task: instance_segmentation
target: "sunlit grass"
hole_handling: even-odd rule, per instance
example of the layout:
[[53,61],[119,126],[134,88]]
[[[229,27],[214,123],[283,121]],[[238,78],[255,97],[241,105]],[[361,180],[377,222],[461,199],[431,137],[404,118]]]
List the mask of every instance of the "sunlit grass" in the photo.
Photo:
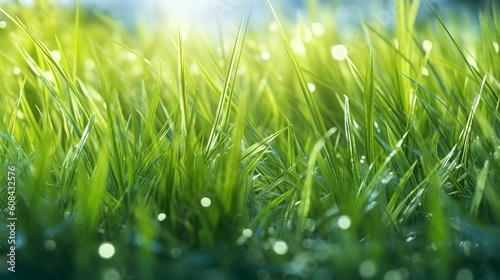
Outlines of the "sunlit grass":
[[[477,30],[472,19],[437,13],[425,22],[416,20],[421,1],[399,1],[395,26],[385,27],[375,21],[360,22],[356,35],[348,36],[309,0],[312,20],[292,22],[270,7],[269,28],[263,30],[248,24],[251,13],[243,16],[238,29],[215,39],[193,31],[189,36],[170,28],[138,26],[137,30],[125,30],[112,20],[82,10],[66,11],[43,5],[35,9],[5,5],[0,16],[0,101],[4,107],[0,120],[0,161],[5,175],[10,164],[17,167],[17,277],[44,279],[115,279],[132,275],[140,279],[292,279],[371,279],[442,278],[493,277],[499,258],[500,191],[498,187],[500,167],[500,79],[500,24],[496,5],[479,14]],[[1,252],[0,276],[7,277],[4,259],[7,253]],[[7,179],[2,179],[1,197],[7,197]],[[6,221],[6,200],[1,201],[2,221]],[[6,228],[0,229],[2,251]]]

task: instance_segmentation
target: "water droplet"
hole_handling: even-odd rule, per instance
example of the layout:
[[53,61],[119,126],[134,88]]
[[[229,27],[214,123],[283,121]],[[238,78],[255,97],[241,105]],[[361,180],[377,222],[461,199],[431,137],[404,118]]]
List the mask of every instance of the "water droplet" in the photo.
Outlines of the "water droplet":
[[182,255],[182,250],[180,248],[176,247],[175,247],[170,250],[170,252],[171,256],[175,259],[179,259]]
[[54,60],[58,62],[60,62],[62,57],[61,52],[57,50],[53,50],[55,51],[51,51],[51,55]]
[[338,226],[342,229],[346,230],[347,229],[351,226],[351,221],[349,217],[345,215],[341,215],[343,216],[340,216],[338,222]]
[[314,84],[312,83],[308,83],[307,85],[309,90],[311,93],[314,92],[316,88]]
[[275,33],[273,32],[278,32],[279,30],[279,26],[277,22],[276,21],[272,21],[268,26],[268,29],[269,31]]
[[166,218],[166,214],[164,213],[160,213],[157,218],[160,222],[165,220]]
[[102,280],[113,280],[122,279],[122,278],[119,271],[117,269],[111,268],[106,268],[102,273]]
[[277,254],[282,255],[286,254],[286,253],[288,250],[288,245],[283,241],[278,241],[274,243],[273,249]]
[[429,71],[425,66],[422,70],[422,75],[425,76],[429,76]]
[[243,245],[247,240],[247,238],[243,236],[241,236],[237,239],[236,243],[238,246]]
[[302,245],[305,249],[309,249],[313,248],[314,244],[314,240],[310,239],[305,239],[302,241]]
[[379,126],[377,122],[375,121],[374,120],[374,125],[377,133],[380,133],[381,131]]
[[474,279],[473,274],[470,270],[466,268],[463,268],[459,270],[456,277],[457,280],[472,280]]
[[325,29],[322,23],[318,22],[315,22],[311,24],[312,33],[317,37],[318,37],[322,36],[325,32]]
[[265,51],[261,53],[261,59],[265,61],[267,61],[271,58],[271,54],[269,52]]
[[56,242],[52,240],[47,240],[46,242],[45,240],[44,246],[47,251],[53,251],[56,247]]
[[313,35],[309,29],[308,29],[304,31],[304,36],[305,42],[309,42],[313,39]]
[[16,115],[18,119],[23,120],[25,119],[25,116],[23,112],[19,110],[20,111],[17,111]]
[[85,70],[88,71],[93,71],[96,67],[96,63],[92,60],[89,59],[85,61],[84,66]]
[[21,73],[21,69],[18,67],[14,67],[13,70],[13,74],[16,75],[22,74]]
[[53,82],[55,82],[55,79],[53,73],[50,71],[45,71],[44,74],[45,78],[50,81]]
[[190,73],[195,76],[199,76],[201,74],[198,64],[194,63],[192,65],[191,63],[189,70],[190,68]]
[[0,29],[5,29],[7,26],[7,22],[3,21],[0,21]]
[[275,231],[274,227],[270,226],[272,227],[269,227],[267,231],[269,235],[273,235],[275,232]]
[[423,43],[423,48],[426,52],[430,52],[432,48],[433,44],[430,40],[425,40]]
[[384,276],[384,280],[403,280],[403,278],[399,271],[395,270],[391,270],[391,271],[386,272]]
[[411,242],[416,239],[417,236],[415,232],[412,232],[408,234],[406,240],[406,242]]
[[137,59],[136,53],[135,55],[133,52],[126,52],[125,55],[127,60],[131,61],[132,62],[136,61]]
[[316,224],[314,220],[312,219],[306,219],[304,226],[306,230],[310,231],[311,232],[315,230],[316,226]]
[[338,61],[342,61],[346,59],[348,56],[348,50],[344,45],[338,44],[340,45],[335,45],[331,47],[331,54],[334,59]]
[[203,197],[200,202],[203,207],[209,207],[211,205],[211,201],[210,198],[204,197]]
[[381,181],[382,184],[388,184],[392,179],[394,175],[394,173],[393,172],[389,172]]
[[362,278],[371,278],[376,275],[377,268],[376,264],[372,261],[370,260],[366,260],[362,262],[359,267],[359,273]]
[[115,254],[115,250],[114,246],[110,243],[105,243],[101,244],[98,251],[100,256],[105,259],[110,259]]
[[251,229],[244,229],[242,232],[242,236],[246,238],[248,238],[252,237],[253,233]]
[[469,257],[471,252],[472,244],[470,241],[463,241],[462,243],[461,241],[461,246],[463,249],[464,255],[468,257]]
[[360,163],[363,164],[366,162],[366,157],[365,156],[361,156]]
[[399,43],[398,39],[393,39],[393,43],[395,48],[398,49],[399,49]]
[[304,44],[303,43],[301,38],[299,37],[295,37],[297,38],[292,39],[290,43],[290,45],[292,49],[296,54],[300,56],[304,56],[306,53],[306,49]]
[[472,67],[477,68],[477,64],[475,59],[473,57],[469,56],[467,56],[467,61]]
[[492,45],[493,43],[493,47],[496,53],[499,53],[500,51],[500,46],[498,42],[493,42]]

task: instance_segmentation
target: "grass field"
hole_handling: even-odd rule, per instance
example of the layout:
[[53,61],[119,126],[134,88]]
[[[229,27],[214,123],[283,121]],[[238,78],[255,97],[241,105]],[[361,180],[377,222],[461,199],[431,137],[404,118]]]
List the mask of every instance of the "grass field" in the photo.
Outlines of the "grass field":
[[[309,16],[297,21],[289,21],[276,10],[265,30],[247,24],[248,14],[244,16],[238,30],[212,36],[193,31],[187,35],[171,27],[142,25],[126,30],[112,20],[81,9],[65,10],[40,0],[34,8],[3,4],[0,14],[0,181],[1,211],[0,244],[0,279],[340,279],[376,279],[395,280],[418,279],[496,279],[500,257],[500,23],[498,6],[492,5],[478,14],[434,12],[422,2],[401,0],[395,7],[395,25],[383,26],[375,20],[367,20],[348,33],[329,16],[330,8],[315,9],[315,1],[309,1]],[[416,20],[419,8],[432,15],[425,20]]]

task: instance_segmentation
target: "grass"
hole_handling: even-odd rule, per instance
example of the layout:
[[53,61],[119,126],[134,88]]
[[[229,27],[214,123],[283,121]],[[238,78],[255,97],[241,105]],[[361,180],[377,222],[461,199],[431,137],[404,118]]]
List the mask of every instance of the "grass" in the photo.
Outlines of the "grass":
[[[156,279],[233,279],[494,279],[500,259],[500,195],[498,175],[500,171],[500,72],[498,7],[493,4],[476,16],[438,13],[418,1],[398,1],[395,26],[384,26],[373,20],[361,21],[354,34],[346,34],[329,16],[330,8],[319,9],[316,1],[307,1],[313,20],[289,21],[270,5],[270,30],[260,30],[248,23],[252,15],[244,15],[236,32],[223,34],[221,43],[194,31],[188,35],[164,26],[138,26],[131,32],[106,17],[93,15],[84,9],[62,10],[40,0],[34,8],[4,5],[0,17],[7,24],[0,32],[0,101],[4,107],[0,119],[1,196],[2,224],[8,219],[8,166],[16,166],[16,273],[7,271],[7,227],[0,227],[1,279]],[[335,61],[331,52],[341,43],[348,51],[348,56]],[[433,15],[424,21],[417,18],[418,10],[430,10]],[[110,247],[116,252],[109,259],[100,251]]]

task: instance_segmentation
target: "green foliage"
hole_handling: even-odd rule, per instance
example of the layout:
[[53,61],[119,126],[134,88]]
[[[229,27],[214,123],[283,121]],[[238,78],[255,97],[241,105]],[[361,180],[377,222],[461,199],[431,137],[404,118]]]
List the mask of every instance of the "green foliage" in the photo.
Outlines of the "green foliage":
[[[460,18],[435,12],[431,19],[419,23],[420,1],[397,1],[394,30],[368,20],[356,29],[362,36],[345,36],[329,19],[327,9],[320,11],[317,1],[306,1],[315,22],[288,22],[270,4],[270,11],[277,28],[261,31],[248,24],[251,15],[244,15],[236,32],[220,43],[194,32],[187,35],[167,27],[138,28],[135,32],[126,31],[109,18],[93,16],[83,9],[23,8],[14,5],[1,8],[0,19],[7,22],[6,29],[0,29],[0,101],[4,107],[0,116],[0,196],[7,198],[7,165],[17,167],[17,196],[19,275],[29,277],[32,270],[38,270],[40,279],[96,279],[125,271],[145,279],[160,279],[161,274],[185,279],[246,278],[316,277],[375,278],[398,276],[454,278],[459,272],[490,277],[495,268],[488,265],[499,262],[500,193],[498,176],[500,169],[500,58],[499,54],[500,28],[497,6],[478,15],[480,32],[472,33],[473,23],[464,24]],[[109,261],[98,254],[99,245],[110,242],[118,252]],[[343,44],[349,52],[345,59],[334,60],[331,46]],[[7,203],[1,200],[2,222],[6,221]],[[228,58],[221,50],[232,45]],[[468,38],[459,33],[465,29],[470,30]],[[314,32],[314,26],[324,28],[324,32]]]

